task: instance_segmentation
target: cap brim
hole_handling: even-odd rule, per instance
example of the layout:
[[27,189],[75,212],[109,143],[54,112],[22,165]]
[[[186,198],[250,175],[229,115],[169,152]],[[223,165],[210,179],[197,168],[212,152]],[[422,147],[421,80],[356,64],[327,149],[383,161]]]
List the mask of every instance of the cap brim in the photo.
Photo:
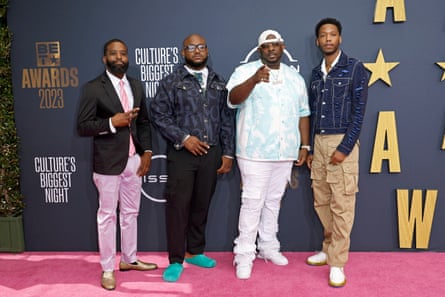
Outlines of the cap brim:
[[275,43],[277,42],[282,43],[283,41],[282,39],[278,38],[275,38],[271,39],[267,39],[261,42],[258,46],[260,46],[267,43]]

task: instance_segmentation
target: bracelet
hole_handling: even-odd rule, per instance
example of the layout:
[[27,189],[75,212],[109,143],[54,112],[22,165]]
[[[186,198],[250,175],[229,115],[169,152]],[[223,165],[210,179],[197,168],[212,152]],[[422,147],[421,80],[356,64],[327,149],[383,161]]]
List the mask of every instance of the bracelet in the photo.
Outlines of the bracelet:
[[311,146],[309,145],[301,145],[300,149],[306,149],[308,152],[311,151]]

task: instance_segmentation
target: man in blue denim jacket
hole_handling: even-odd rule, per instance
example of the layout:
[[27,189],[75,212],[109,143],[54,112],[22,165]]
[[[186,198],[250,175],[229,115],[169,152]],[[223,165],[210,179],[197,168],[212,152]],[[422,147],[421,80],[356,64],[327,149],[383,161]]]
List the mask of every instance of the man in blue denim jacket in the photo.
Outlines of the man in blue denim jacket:
[[308,158],[307,164],[311,171],[312,186],[314,195],[314,207],[324,228],[324,238],[321,252],[308,258],[307,263],[311,265],[330,265],[329,285],[336,287],[341,287],[345,285],[346,279],[343,268],[347,262],[350,243],[350,235],[353,225],[355,209],[355,196],[358,191],[359,157],[359,137],[363,121],[368,92],[368,76],[362,63],[356,59],[348,56],[340,49],[342,25],[337,19],[327,18],[320,21],[316,26],[316,43],[322,52],[324,57],[320,64],[313,69],[310,85],[309,96],[311,111],[311,144],[314,152]]
[[217,174],[224,174],[231,170],[234,153],[234,140],[235,134],[234,113],[226,104],[227,92],[224,79],[207,66],[208,52],[206,40],[198,34],[192,34],[185,39],[181,53],[186,62],[161,81],[155,97],[151,102],[150,111],[152,122],[169,143],[167,157],[168,180],[166,186],[166,211],[167,245],[170,264],[164,272],[163,277],[165,281],[174,282],[178,280],[183,270],[183,261],[202,267],[211,268],[216,265],[215,260],[204,255],[205,241],[205,230],[210,202],[214,192],[217,180]]

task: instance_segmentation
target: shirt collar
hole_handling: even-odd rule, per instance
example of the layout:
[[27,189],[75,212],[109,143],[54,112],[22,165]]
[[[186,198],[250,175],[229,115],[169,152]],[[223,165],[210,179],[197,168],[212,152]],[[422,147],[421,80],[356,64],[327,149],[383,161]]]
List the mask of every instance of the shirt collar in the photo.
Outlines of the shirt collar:
[[[326,67],[326,61],[324,57],[321,64],[321,70],[324,76],[325,78],[327,74]],[[331,66],[331,69],[335,68],[334,67],[338,62],[340,58],[342,52],[340,51],[342,50],[340,50],[337,56],[333,62]]]
[[205,67],[199,70],[196,70],[191,68],[187,65],[184,65],[185,69],[191,74],[193,75],[194,73],[201,72],[205,78],[206,76],[207,78],[208,73],[208,69],[209,68]]
[[125,82],[124,83],[125,85],[129,85],[128,79],[127,78],[125,73],[122,79],[121,79],[117,77],[107,70],[106,69],[106,73],[111,81],[113,85],[113,86],[118,87],[121,80]]

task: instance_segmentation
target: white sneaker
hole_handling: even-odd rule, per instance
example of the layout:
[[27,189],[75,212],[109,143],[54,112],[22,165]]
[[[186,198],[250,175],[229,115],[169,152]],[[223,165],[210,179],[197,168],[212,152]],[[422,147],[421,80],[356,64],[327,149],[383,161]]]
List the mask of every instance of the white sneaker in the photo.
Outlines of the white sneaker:
[[330,286],[337,287],[343,287],[346,283],[346,278],[344,272],[343,267],[336,267],[332,266],[330,269],[329,284]]
[[249,279],[251,275],[253,263],[239,263],[237,264],[236,265],[236,275],[238,279],[242,279],[244,280]]
[[310,265],[319,266],[326,265],[327,263],[327,254],[323,252],[320,252],[316,254],[307,258],[306,262]]
[[284,266],[288,264],[288,259],[281,253],[277,251],[271,252],[264,252],[260,251],[257,257],[261,259],[264,259],[267,263],[267,260],[269,260],[276,265]]

